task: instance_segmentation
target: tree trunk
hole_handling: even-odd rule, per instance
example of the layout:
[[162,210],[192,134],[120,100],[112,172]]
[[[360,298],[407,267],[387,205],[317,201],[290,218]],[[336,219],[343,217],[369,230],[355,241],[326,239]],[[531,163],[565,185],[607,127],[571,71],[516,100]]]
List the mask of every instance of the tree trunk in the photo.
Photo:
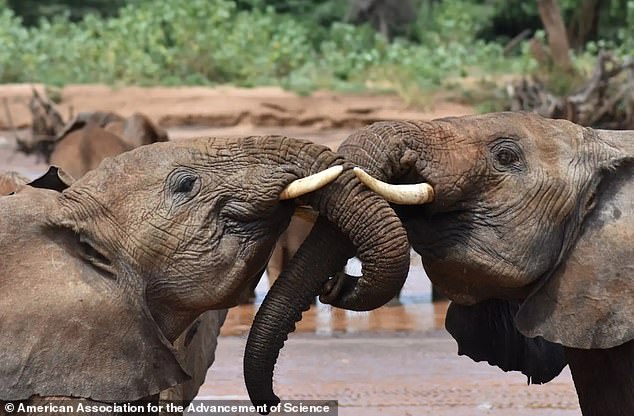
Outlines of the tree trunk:
[[548,36],[548,40],[554,64],[560,69],[566,72],[572,72],[572,66],[569,54],[569,44],[565,25],[562,17],[561,12],[556,0],[538,0],[537,3],[541,19]]
[[598,0],[583,0],[581,7],[577,9],[570,23],[568,31],[568,36],[571,45],[575,50],[582,48],[587,41],[595,37],[597,33],[601,2]]

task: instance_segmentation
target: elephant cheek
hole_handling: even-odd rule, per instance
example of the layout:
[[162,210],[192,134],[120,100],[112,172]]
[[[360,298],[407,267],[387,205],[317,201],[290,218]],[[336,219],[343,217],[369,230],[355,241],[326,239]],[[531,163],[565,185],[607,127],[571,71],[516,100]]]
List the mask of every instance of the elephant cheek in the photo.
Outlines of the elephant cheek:
[[446,262],[423,257],[424,267],[430,279],[437,289],[447,296],[451,300],[463,305],[470,305],[493,298],[514,300],[525,298],[533,288],[531,284],[509,284],[509,282],[522,281],[508,276],[495,274],[486,264],[480,265]]
[[237,295],[256,278],[260,275],[267,262],[275,240],[251,242],[245,242],[234,236],[224,236],[217,251],[217,255],[211,256],[209,269],[213,272],[202,276],[207,293],[214,294],[214,308],[235,306]]
[[223,236],[221,239],[221,243],[218,249],[217,255],[211,257],[214,257],[212,266],[220,271],[229,271],[239,259],[241,243],[237,237],[233,236]]
[[482,300],[482,296],[478,296],[474,293],[474,288],[470,285],[466,275],[466,271],[461,271],[453,270],[439,262],[427,261],[423,260],[424,266],[426,272],[433,284],[435,288],[449,298],[449,299],[462,305],[471,305],[477,303]]

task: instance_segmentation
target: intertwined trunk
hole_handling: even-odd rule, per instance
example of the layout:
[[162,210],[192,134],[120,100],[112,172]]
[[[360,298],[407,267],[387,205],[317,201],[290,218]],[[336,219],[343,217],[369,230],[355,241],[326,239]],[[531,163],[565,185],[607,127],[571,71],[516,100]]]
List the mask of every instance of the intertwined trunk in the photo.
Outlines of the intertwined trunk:
[[344,173],[326,189],[314,193],[306,199],[321,215],[310,235],[272,287],[257,314],[247,341],[244,362],[245,381],[252,401],[257,404],[271,404],[279,402],[272,389],[273,369],[284,342],[295,327],[295,323],[301,319],[301,313],[309,308],[312,299],[321,293],[328,278],[344,268],[347,260],[356,253],[362,264],[362,276],[358,278],[349,277],[349,282],[335,296],[331,304],[348,309],[367,310],[381,306],[397,294],[406,279],[409,266],[409,247],[404,229],[400,221],[387,202],[363,186],[351,170],[352,165],[347,164]]

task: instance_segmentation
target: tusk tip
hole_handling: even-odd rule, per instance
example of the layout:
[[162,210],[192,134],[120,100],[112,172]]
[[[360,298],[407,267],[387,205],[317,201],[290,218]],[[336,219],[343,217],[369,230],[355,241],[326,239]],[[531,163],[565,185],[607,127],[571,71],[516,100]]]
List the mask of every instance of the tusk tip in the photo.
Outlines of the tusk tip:
[[376,193],[384,198],[389,202],[401,205],[417,205],[429,203],[434,200],[434,191],[432,186],[427,183],[411,184],[395,185],[387,183],[373,177],[362,169],[356,166],[353,170],[359,181]]
[[336,179],[343,171],[344,168],[341,164],[336,166],[333,166],[318,173],[307,177],[296,180],[287,186],[282,192],[279,197],[280,200],[294,199],[298,197],[321,188]]

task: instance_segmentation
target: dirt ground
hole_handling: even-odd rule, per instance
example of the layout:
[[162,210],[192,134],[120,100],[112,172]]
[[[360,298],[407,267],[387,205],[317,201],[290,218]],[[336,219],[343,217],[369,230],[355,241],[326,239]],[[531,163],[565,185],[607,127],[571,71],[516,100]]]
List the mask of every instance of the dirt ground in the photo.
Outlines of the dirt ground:
[[[304,324],[303,331],[292,335],[282,351],[276,369],[275,377],[276,393],[283,399],[306,400],[339,400],[339,416],[389,415],[394,416],[450,415],[461,416],[494,415],[499,416],[579,416],[580,412],[568,368],[554,380],[545,385],[527,385],[525,376],[515,373],[505,373],[484,363],[476,363],[465,357],[458,356],[456,344],[443,329],[426,327],[404,330],[387,330],[367,329],[350,333],[343,330],[324,335],[308,331],[309,325]],[[216,355],[216,362],[208,373],[207,381],[199,393],[199,399],[247,399],[241,365],[247,336],[228,336],[220,339]],[[331,321],[330,326],[346,327],[345,321],[363,325],[370,321],[385,321],[409,316],[412,320],[429,317],[432,312],[429,305],[379,309],[366,315],[346,312],[331,313],[324,305],[306,313],[314,316],[313,320]],[[392,321],[391,326],[399,326]]]
[[[443,329],[446,304],[431,304],[429,283],[424,274],[418,257],[414,255],[412,271],[403,293],[403,306],[384,308],[368,313],[345,312],[320,305],[308,311],[280,355],[276,375],[277,391],[284,399],[337,399],[340,404],[340,415],[350,416],[365,415],[516,415],[520,416],[579,415],[578,403],[568,370],[546,386],[527,386],[525,377],[520,374],[505,373],[484,363],[474,363],[470,359],[458,356],[455,343]],[[237,89],[232,87],[212,88],[112,88],[101,86],[68,86],[61,91],[61,112],[65,116],[82,111],[109,110],[128,115],[136,111],[143,112],[167,128],[172,139],[196,136],[223,136],[279,134],[308,139],[335,148],[355,128],[378,120],[395,119],[426,119],[472,113],[471,107],[438,101],[425,111],[412,110],[396,97],[387,95],[353,96],[322,92],[309,97],[300,97],[276,88]],[[242,359],[246,337],[256,306],[233,308],[223,329],[216,360],[200,393],[199,398],[228,399],[247,398],[242,375]],[[31,93],[30,85],[0,85],[0,95],[4,107],[0,112],[0,170],[15,170],[33,178],[46,171],[46,165],[34,158],[15,153],[14,127],[23,135],[31,119],[26,105]],[[266,291],[265,278],[258,289],[259,301]]]
[[[408,108],[398,97],[391,95],[347,95],[329,92],[317,92],[309,96],[299,96],[276,87],[261,87],[249,89],[229,87],[180,87],[176,88],[160,87],[147,88],[137,87],[113,88],[96,85],[72,85],[63,88],[59,94],[61,101],[59,107],[63,116],[67,117],[72,114],[83,111],[115,111],[125,116],[138,112],[143,112],[164,127],[169,127],[189,125],[213,127],[250,126],[267,127],[310,127],[314,130],[333,128],[355,128],[375,121],[395,119],[428,119],[451,115],[460,115],[472,113],[471,107],[453,103],[439,102],[424,111]],[[45,88],[40,85],[6,84],[0,86],[0,97],[8,103],[15,128],[27,127],[30,122],[30,114],[27,105],[33,87],[43,93]],[[8,130],[12,127],[3,108],[0,118],[0,129]]]

